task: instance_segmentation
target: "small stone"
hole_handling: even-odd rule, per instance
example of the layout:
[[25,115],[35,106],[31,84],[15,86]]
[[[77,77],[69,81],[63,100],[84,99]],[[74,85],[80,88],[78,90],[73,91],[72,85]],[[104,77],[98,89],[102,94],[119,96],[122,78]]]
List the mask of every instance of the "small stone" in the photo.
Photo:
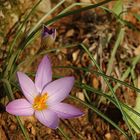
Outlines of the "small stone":
[[105,136],[106,140],[112,140],[111,134],[110,133],[106,133]]
[[0,11],[0,18],[4,18],[5,17],[1,9]]
[[62,48],[60,51],[65,54],[67,54],[67,49],[66,48]]
[[91,0],[80,0],[80,2],[87,3],[92,3]]
[[85,98],[83,92],[78,92],[77,91],[76,96],[83,101],[85,101]]
[[19,20],[18,16],[14,13],[11,14],[11,15],[13,23],[15,23]]
[[25,0],[19,0],[20,3],[23,4],[25,3]]
[[7,3],[6,1],[4,5],[6,9],[10,10],[11,9],[11,5],[10,2],[7,1]]
[[134,54],[137,55],[135,56],[140,55],[140,44],[134,51]]
[[67,31],[66,36],[67,37],[72,37],[74,34],[74,29],[71,29]]
[[28,131],[33,135],[35,136],[36,134],[35,128],[33,127],[32,123],[29,123],[27,126]]
[[51,4],[50,0],[42,0],[40,4],[38,5],[37,10],[41,12],[46,13],[50,11],[51,9]]
[[85,46],[88,46],[89,44],[89,38],[85,38],[82,42]]
[[82,64],[84,67],[89,65],[90,64],[90,60],[88,55],[89,54],[85,53],[82,55],[82,59],[81,57]]
[[96,49],[97,45],[96,43],[93,43],[89,49],[90,53],[91,52]]
[[93,77],[92,82],[92,86],[96,89],[100,88],[99,87],[99,80],[95,77]]
[[[5,121],[1,119],[0,121],[0,125],[3,126],[7,125],[6,124]],[[1,116],[0,115],[0,117],[1,117]]]
[[71,4],[75,2],[74,0],[66,0],[67,3]]
[[48,134],[51,134],[52,132],[51,128],[50,130],[49,128],[47,131]]
[[74,61],[76,61],[79,53],[79,50],[78,50],[72,53],[73,62]]

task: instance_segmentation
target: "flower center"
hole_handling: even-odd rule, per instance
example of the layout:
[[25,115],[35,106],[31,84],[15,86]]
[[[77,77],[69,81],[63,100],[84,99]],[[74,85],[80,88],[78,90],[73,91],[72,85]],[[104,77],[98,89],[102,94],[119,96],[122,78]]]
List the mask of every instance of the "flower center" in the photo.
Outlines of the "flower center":
[[34,109],[40,111],[46,109],[47,109],[47,105],[46,102],[48,98],[48,94],[46,92],[44,95],[35,97],[34,101],[33,106]]

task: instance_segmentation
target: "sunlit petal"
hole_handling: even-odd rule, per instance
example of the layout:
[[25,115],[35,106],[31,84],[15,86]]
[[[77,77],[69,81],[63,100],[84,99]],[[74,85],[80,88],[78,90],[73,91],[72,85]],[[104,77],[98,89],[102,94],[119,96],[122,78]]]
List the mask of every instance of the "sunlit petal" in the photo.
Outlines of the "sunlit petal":
[[38,68],[35,78],[35,83],[37,90],[41,93],[42,90],[45,85],[52,81],[52,71],[50,62],[48,57],[46,55],[42,60],[38,67]]
[[43,93],[48,93],[48,99],[47,104],[51,105],[52,104],[59,102],[60,102],[66,98],[69,94],[73,86],[74,82],[74,77],[63,77],[65,78],[61,78],[52,82],[45,87],[42,93],[45,94]]
[[39,111],[35,111],[35,115],[38,120],[44,125],[50,127],[48,128],[56,129],[58,127],[58,123],[59,121],[58,117],[56,113],[48,109],[47,110]]
[[30,103],[33,103],[34,99],[38,94],[39,96],[39,93],[36,88],[35,85],[31,79],[25,74],[21,72],[17,72],[18,79],[20,84],[20,86],[22,90],[24,95]]
[[59,103],[55,105],[50,107],[50,109],[57,113],[57,115],[61,118],[66,118],[64,119],[76,117],[83,115],[83,112],[78,109],[75,107],[69,104],[63,103]]
[[11,114],[13,115],[20,116],[28,116],[33,115],[34,111],[31,104],[25,99],[18,99],[16,100],[15,100],[9,103],[6,107],[6,111]]

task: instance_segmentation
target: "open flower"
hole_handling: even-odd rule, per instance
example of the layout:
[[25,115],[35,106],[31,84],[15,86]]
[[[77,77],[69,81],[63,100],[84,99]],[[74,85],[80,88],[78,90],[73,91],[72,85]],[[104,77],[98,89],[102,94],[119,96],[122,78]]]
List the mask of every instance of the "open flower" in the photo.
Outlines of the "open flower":
[[9,103],[6,107],[6,111],[11,114],[18,116],[26,116],[35,115],[36,118],[43,124],[51,128],[55,129],[58,127],[59,119],[60,118],[65,119],[70,118],[77,117],[83,114],[80,110],[66,103],[62,103],[61,101],[63,101],[69,94],[73,86],[74,82],[74,77],[66,77],[58,79],[59,80],[52,81],[52,74],[51,65],[49,60],[47,56],[45,56],[39,65],[37,72],[35,76],[35,83],[25,74],[21,72],[17,72],[17,76],[19,81],[20,86],[24,95],[27,99],[17,99]]
[[52,27],[50,30],[47,26],[43,25],[42,33],[41,38],[41,45],[44,46],[48,47],[52,46],[55,40],[56,36],[56,29],[52,29]]

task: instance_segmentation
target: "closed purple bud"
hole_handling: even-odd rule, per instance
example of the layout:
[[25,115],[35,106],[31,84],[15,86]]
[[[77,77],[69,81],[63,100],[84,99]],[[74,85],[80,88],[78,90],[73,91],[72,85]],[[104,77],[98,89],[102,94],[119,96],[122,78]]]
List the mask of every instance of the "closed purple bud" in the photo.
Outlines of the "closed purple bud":
[[56,29],[51,29],[53,28],[49,29],[47,26],[43,25],[43,28],[41,38],[41,45],[44,46],[48,47],[52,46],[55,40],[56,36]]

